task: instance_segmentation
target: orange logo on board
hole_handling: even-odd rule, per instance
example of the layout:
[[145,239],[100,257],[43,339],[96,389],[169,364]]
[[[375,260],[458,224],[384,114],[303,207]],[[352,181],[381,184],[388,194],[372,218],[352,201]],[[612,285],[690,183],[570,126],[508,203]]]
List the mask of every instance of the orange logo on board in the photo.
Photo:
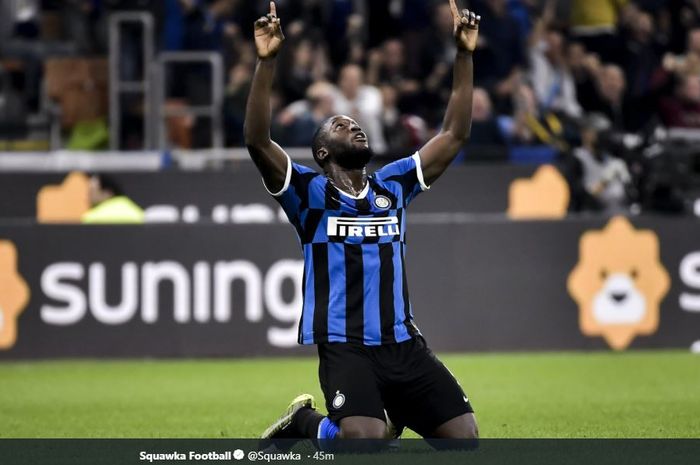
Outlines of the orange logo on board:
[[17,337],[17,321],[19,316],[25,308],[29,300],[30,292],[27,284],[19,273],[17,267],[17,252],[13,243],[8,241],[0,240],[0,350],[11,348],[15,344]]
[[39,192],[37,196],[37,220],[41,223],[81,223],[82,215],[90,209],[89,190],[89,177],[83,173],[77,172],[73,172],[68,175],[60,185],[48,185],[43,187]]
[[568,278],[568,291],[579,306],[579,323],[582,333],[587,336],[602,336],[614,350],[625,350],[636,336],[653,334],[658,329],[660,304],[670,287],[669,275],[660,261],[658,236],[651,230],[637,230],[625,217],[615,217],[601,230],[587,232],[581,236],[578,263]]
[[560,219],[566,216],[570,200],[570,191],[567,181],[557,169],[550,165],[542,165],[531,178],[514,180],[509,189],[509,205],[507,213],[510,218],[516,220],[549,219]]

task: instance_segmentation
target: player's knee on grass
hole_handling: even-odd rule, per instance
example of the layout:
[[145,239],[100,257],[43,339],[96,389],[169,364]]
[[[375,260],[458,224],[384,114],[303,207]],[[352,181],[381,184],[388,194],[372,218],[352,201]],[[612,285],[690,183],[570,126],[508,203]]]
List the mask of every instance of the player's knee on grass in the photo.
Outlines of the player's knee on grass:
[[343,439],[385,439],[387,434],[386,426],[385,422],[376,418],[366,417],[345,417],[340,422],[340,437]]
[[454,418],[439,426],[431,436],[435,438],[446,439],[478,439],[478,427],[474,413],[468,413]]

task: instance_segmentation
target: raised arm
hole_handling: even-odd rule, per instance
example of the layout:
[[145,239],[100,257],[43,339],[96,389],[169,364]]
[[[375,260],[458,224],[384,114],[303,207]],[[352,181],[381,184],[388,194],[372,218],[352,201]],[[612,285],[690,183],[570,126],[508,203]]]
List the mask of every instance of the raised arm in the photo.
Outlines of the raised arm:
[[277,17],[275,3],[270,2],[270,13],[255,22],[255,43],[258,56],[258,60],[247,104],[244,129],[245,142],[252,159],[261,173],[267,187],[273,193],[279,192],[284,186],[288,162],[288,156],[280,146],[271,140],[270,133],[271,121],[270,98],[274,76],[276,56],[284,39],[280,21]]
[[441,131],[420,150],[421,165],[425,182],[429,185],[435,181],[447,168],[469,138],[471,126],[473,79],[473,67],[472,54],[476,47],[480,17],[468,10],[464,10],[460,13],[456,4],[456,0],[450,0],[454,22],[454,33],[458,51],[454,66],[453,90],[447,108]]

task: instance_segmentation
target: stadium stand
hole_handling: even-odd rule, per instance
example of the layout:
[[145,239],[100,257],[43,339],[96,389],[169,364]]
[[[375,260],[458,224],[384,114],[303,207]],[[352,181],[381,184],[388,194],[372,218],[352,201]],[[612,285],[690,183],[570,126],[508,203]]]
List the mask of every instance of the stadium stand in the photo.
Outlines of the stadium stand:
[[[605,210],[584,180],[591,169],[607,173],[604,167],[614,159],[631,174],[624,179],[624,206],[688,213],[698,187],[698,156],[692,148],[700,106],[700,12],[695,1],[473,0],[463,3],[483,15],[481,40],[475,56],[476,83],[472,139],[458,159],[460,163],[557,163],[572,190],[571,210]],[[32,0],[3,2],[0,29],[0,147],[4,151],[91,150],[161,151],[241,147],[244,109],[255,59],[251,26],[268,3],[231,0]],[[275,91],[273,137],[286,147],[307,147],[317,123],[333,112],[351,112],[371,134],[375,152],[388,158],[410,154],[436,132],[450,88],[452,51],[450,10],[444,1],[406,0],[387,2],[281,0],[278,5],[288,38],[278,68],[284,75]],[[582,146],[581,129],[592,116],[598,118],[599,137],[587,164],[574,154]]]

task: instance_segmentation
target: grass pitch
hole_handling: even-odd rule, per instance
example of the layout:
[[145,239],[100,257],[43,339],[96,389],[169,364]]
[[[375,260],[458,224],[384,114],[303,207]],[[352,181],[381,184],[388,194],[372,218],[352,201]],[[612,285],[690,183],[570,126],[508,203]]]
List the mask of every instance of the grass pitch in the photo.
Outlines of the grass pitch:
[[[93,361],[0,363],[0,438],[187,438],[256,437],[286,406],[289,400],[302,391],[315,394],[323,410],[322,396],[318,385],[316,359],[251,359],[247,360],[165,361]],[[482,438],[643,438],[700,437],[700,357],[673,351],[641,352],[602,353],[445,355],[442,359],[460,381],[476,409]]]

